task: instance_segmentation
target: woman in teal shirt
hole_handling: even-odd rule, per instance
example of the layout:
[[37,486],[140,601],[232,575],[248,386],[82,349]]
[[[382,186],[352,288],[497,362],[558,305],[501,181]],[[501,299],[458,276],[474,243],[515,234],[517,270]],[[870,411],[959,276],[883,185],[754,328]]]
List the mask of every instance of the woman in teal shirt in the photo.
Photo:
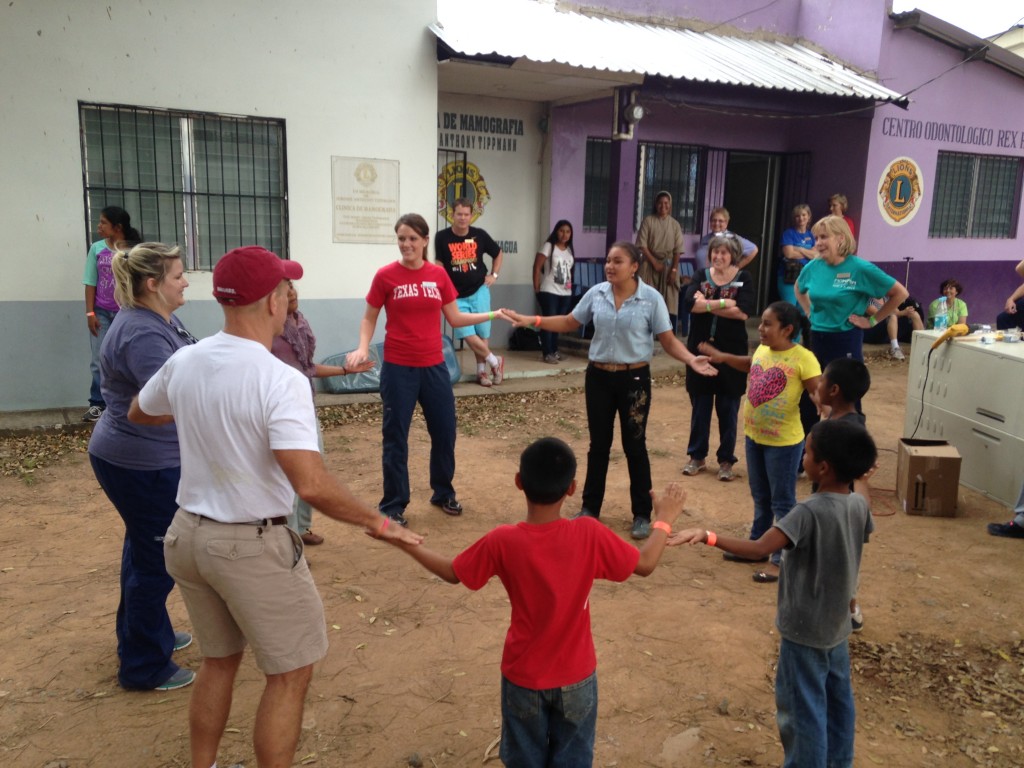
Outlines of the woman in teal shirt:
[[[883,321],[896,310],[909,293],[904,286],[873,264],[855,255],[856,242],[846,222],[839,216],[826,216],[815,224],[812,231],[816,239],[815,247],[818,257],[807,264],[801,272],[796,283],[796,296],[811,324],[811,347],[823,369],[832,360],[841,357],[863,360],[862,344],[863,330]],[[886,300],[878,312],[869,318],[865,315],[870,299],[883,295]]]

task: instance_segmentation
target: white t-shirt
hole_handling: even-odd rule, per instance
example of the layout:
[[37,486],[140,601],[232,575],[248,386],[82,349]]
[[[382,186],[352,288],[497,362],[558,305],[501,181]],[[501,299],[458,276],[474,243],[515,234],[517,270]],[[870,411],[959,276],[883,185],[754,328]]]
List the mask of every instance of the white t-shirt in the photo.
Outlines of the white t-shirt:
[[[572,276],[574,257],[569,250],[554,246],[549,242],[545,242],[539,252],[545,255],[547,259],[542,267],[539,291],[563,296],[572,295]],[[552,250],[555,250],[552,258]]]
[[294,492],[272,450],[318,450],[316,418],[307,377],[276,358],[260,343],[221,332],[173,354],[140,391],[139,406],[150,415],[174,415],[181,452],[181,477],[176,502],[184,510],[225,523],[245,522],[291,514]]

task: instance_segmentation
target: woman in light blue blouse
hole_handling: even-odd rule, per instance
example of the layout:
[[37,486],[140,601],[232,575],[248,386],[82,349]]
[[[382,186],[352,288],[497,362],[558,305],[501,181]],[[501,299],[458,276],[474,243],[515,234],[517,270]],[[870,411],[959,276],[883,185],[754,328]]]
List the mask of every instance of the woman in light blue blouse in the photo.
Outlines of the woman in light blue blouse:
[[784,231],[781,241],[782,257],[779,261],[777,286],[780,299],[798,306],[794,288],[797,277],[804,266],[817,255],[815,251],[815,237],[811,230],[811,208],[805,204],[797,204],[792,211],[793,227]]
[[633,243],[621,241],[611,245],[604,268],[607,281],[591,287],[570,314],[557,316],[525,316],[504,308],[503,314],[517,326],[529,326],[558,333],[569,333],[592,321],[594,330],[585,382],[585,395],[590,442],[580,515],[599,517],[603,503],[615,418],[619,416],[622,445],[627,461],[633,519],[632,536],[636,539],[646,538],[650,532],[652,479],[646,445],[646,428],[651,399],[650,360],[653,354],[653,342],[656,337],[666,352],[703,375],[717,375],[706,356],[694,356],[674,334],[667,307],[661,293],[643,282],[636,274],[645,257]]

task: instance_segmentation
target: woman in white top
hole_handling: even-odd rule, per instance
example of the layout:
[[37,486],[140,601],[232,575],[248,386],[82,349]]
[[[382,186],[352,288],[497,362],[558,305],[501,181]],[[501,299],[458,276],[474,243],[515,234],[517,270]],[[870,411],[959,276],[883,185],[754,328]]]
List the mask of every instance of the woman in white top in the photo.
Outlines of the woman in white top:
[[[542,316],[558,316],[568,314],[570,307],[572,292],[572,277],[574,258],[572,224],[566,220],[558,220],[551,233],[536,255],[533,272],[533,284]],[[543,358],[545,363],[556,364],[562,359],[557,349],[558,333],[541,330],[540,335]]]

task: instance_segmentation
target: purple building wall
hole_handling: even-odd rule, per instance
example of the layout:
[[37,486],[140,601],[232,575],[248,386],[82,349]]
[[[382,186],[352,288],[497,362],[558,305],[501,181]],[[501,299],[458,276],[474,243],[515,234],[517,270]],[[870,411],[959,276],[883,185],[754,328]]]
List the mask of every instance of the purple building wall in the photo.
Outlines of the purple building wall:
[[[952,276],[961,281],[973,322],[992,322],[1019,281],[1012,267],[1024,257],[1019,224],[1014,237],[1007,239],[932,238],[927,235],[939,151],[950,151],[984,155],[1024,156],[1024,79],[979,60],[959,66],[965,54],[913,31],[889,29],[887,33],[880,66],[886,86],[904,93],[938,77],[912,94],[913,102],[906,111],[890,106],[879,108],[871,130],[871,145],[865,161],[864,215],[862,226],[866,255],[902,281],[907,275],[905,257],[911,257],[909,289],[920,300],[936,298],[941,280]],[[898,156],[909,156],[919,165],[924,181],[925,200],[921,211],[906,225],[894,228],[884,220],[877,206],[879,180],[888,164]],[[949,125],[983,129],[972,144],[965,130],[960,140],[939,140],[940,126]]]
[[[947,150],[986,155],[1024,156],[1024,80],[983,61],[959,66],[963,53],[912,30],[895,30],[887,14],[891,4],[883,0],[855,3],[784,0],[756,13],[746,13],[746,0],[726,0],[713,4],[664,0],[623,0],[585,5],[657,19],[693,17],[746,30],[809,39],[838,59],[875,73],[884,86],[905,93],[940,75],[935,81],[914,91],[909,110],[887,105],[876,108],[874,116],[800,117],[778,120],[697,111],[672,101],[671,89],[648,83],[639,97],[649,113],[636,127],[634,141],[614,143],[623,160],[616,236],[631,238],[638,141],[667,141],[727,149],[783,153],[810,152],[811,168],[808,201],[816,218],[826,212],[826,198],[841,191],[851,200],[849,214],[858,226],[859,253],[903,282],[907,277],[907,257],[911,258],[909,289],[922,303],[935,297],[940,280],[955,275],[964,285],[973,321],[991,321],[1018,282],[1012,268],[1024,255],[1020,239],[931,239],[927,237],[938,152]],[[582,255],[594,257],[604,254],[605,234],[582,232],[583,185],[587,136],[609,137],[612,115],[611,99],[553,109],[551,220],[565,216],[577,224],[576,243]],[[899,156],[910,156],[922,170],[925,198],[915,218],[901,227],[891,225],[878,208],[878,188],[883,171]],[[790,94],[723,88],[720,103],[742,113],[743,106],[760,101],[800,112],[808,107]],[[983,145],[926,137],[928,125],[952,124],[991,130],[992,142]],[[687,236],[687,251],[692,254],[697,236]],[[854,105],[848,101],[832,108],[837,113]],[[705,90],[699,100],[710,100]]]

